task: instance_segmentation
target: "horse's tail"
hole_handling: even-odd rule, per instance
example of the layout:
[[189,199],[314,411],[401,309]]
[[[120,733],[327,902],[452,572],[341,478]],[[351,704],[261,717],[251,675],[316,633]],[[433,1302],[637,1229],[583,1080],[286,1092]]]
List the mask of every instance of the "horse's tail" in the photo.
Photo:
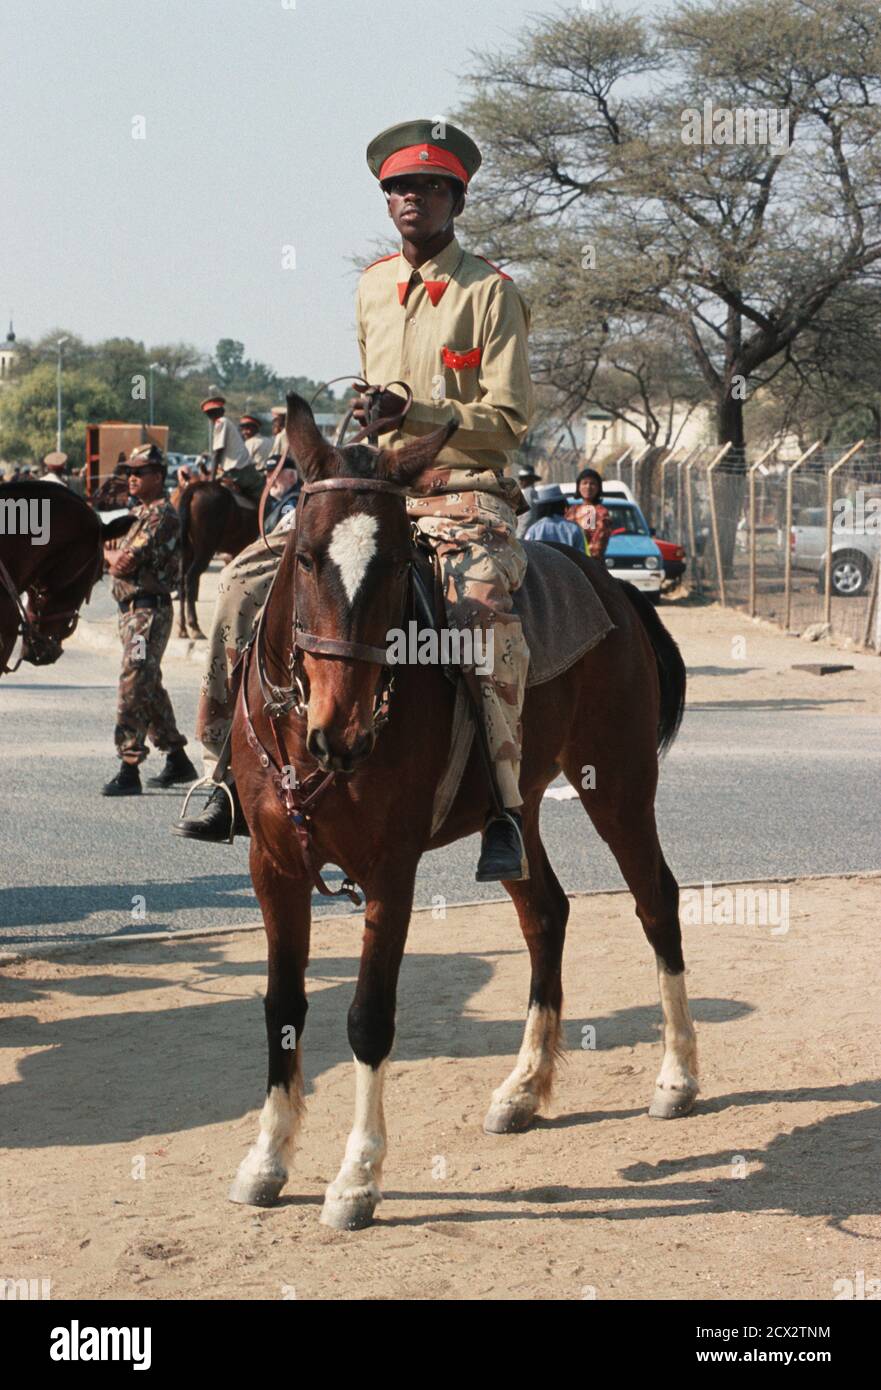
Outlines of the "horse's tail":
[[662,754],[671,746],[677,734],[684,714],[686,690],[686,668],[677,644],[659,617],[653,605],[642,592],[626,581],[619,581],[642,624],[654,651],[660,687],[660,707],[658,725],[658,752]]

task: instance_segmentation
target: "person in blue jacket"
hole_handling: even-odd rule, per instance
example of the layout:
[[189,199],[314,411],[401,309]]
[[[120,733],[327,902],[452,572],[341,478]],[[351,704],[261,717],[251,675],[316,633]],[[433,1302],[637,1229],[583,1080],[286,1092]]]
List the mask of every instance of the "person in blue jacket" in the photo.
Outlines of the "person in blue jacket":
[[547,483],[533,488],[535,510],[537,518],[525,532],[524,540],[552,541],[568,545],[582,554],[586,553],[585,534],[577,523],[565,519],[567,500],[558,483]]

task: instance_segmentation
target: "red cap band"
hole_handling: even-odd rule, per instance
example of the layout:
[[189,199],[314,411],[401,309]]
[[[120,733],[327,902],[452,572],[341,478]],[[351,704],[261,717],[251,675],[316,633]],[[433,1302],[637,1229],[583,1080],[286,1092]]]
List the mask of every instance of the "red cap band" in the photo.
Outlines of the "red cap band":
[[380,170],[379,179],[383,181],[403,173],[419,173],[433,171],[441,171],[456,178],[467,186],[469,180],[469,176],[463,164],[451,151],[429,144],[418,144],[397,151],[386,159]]

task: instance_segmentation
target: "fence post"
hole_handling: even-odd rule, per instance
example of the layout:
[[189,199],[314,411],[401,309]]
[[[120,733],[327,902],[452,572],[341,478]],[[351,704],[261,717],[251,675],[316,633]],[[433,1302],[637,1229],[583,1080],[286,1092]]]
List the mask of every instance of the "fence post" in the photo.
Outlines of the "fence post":
[[649,454],[652,446],[646,445],[631,461],[632,476],[631,479],[631,489],[635,500],[644,512],[645,510],[638,487],[639,479],[639,468],[648,453]]
[[824,610],[824,623],[831,626],[831,580],[832,558],[832,530],[833,486],[832,479],[837,472],[863,445],[865,441],[861,439],[858,443],[851,447],[829,471],[827,475],[826,520],[825,577]]
[[[667,449],[660,461],[660,489],[659,512],[659,526],[666,529],[665,514],[667,482],[667,466],[673,462],[677,451]],[[674,539],[671,533],[670,540]]]
[[722,568],[713,479],[713,471],[731,449],[732,445],[730,441],[719,450],[707,468],[708,496],[712,533],[721,606],[726,607],[726,597],[724,577]]
[[786,490],[785,548],[784,565],[784,631],[789,631],[791,623],[792,573],[792,540],[791,536],[793,521],[793,474],[820,446],[820,440],[816,442],[803,452],[787,471]]
[[701,568],[697,551],[694,523],[694,515],[691,471],[696,459],[690,458],[685,468],[686,480],[686,494],[689,547],[692,556],[696,591],[699,596],[703,593],[703,587],[701,572]]
[[683,489],[683,469],[699,454],[700,450],[699,446],[691,450],[686,450],[682,458],[677,463],[676,492],[676,501],[677,541],[685,548],[688,544],[686,513]]
[[775,450],[778,445],[772,444],[748,470],[749,506],[749,616],[753,619],[756,615],[756,554],[755,473],[764,462]]
[[862,640],[862,647],[869,649],[875,649],[875,643],[871,641],[871,636],[879,601],[881,586],[881,552],[875,559],[872,583],[866,615]]

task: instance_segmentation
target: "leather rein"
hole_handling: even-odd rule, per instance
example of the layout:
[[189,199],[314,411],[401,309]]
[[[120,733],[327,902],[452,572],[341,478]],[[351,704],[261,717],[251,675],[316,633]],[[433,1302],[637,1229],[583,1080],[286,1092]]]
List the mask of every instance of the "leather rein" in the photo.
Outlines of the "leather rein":
[[[396,483],[376,478],[338,477],[302,484],[293,533],[294,560],[293,593],[294,603],[288,666],[292,684],[279,687],[269,680],[266,667],[265,619],[275,582],[274,577],[252,638],[244,654],[239,692],[247,740],[264,771],[269,771],[276,794],[297,836],[303,860],[315,888],[325,897],[347,897],[358,907],[362,901],[354,883],[346,877],[338,890],[329,888],[313,858],[311,825],[314,809],[338,776],[337,771],[323,771],[318,765],[301,781],[288,752],[279,720],[290,712],[303,721],[309,714],[301,662],[301,654],[366,661],[382,667],[374,699],[373,724],[376,733],[388,722],[395,676],[388,671],[387,649],[366,643],[322,636],[304,629],[298,614],[299,533],[303,508],[308,497],[321,492],[379,493],[405,498],[407,489]],[[398,426],[411,406],[413,394],[404,382],[393,382],[406,390],[404,408],[392,416],[371,419],[345,446],[342,442],[354,411],[352,406],[342,422],[334,444],[343,448],[360,443],[366,437]],[[248,701],[248,678],[252,660],[256,661],[257,676],[274,743],[274,752],[267,749],[256,735]],[[260,532],[269,550],[264,529],[264,506],[269,489],[286,461],[283,454],[265,487],[260,508]],[[384,389],[353,379],[372,398],[374,411]]]

